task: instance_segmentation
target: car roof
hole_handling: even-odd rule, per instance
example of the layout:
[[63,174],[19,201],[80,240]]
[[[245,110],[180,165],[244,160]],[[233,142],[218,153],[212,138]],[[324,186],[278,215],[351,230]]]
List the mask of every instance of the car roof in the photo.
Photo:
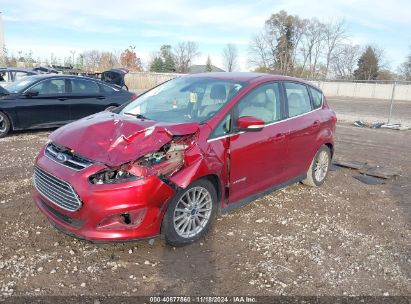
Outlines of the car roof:
[[9,68],[1,67],[0,70],[0,72],[8,72],[6,71],[15,72],[25,72],[30,73],[37,74],[37,72],[31,69],[27,68]]
[[301,79],[293,77],[287,76],[270,74],[266,73],[242,72],[213,72],[209,73],[205,73],[191,74],[183,77],[192,77],[197,78],[208,77],[217,79],[228,80],[234,80],[243,82],[266,81],[283,80],[296,81],[304,83],[311,85],[313,85]]
[[71,78],[75,78],[89,80],[99,81],[100,80],[89,77],[75,75],[59,74],[38,74],[34,75],[28,76],[24,79],[30,78],[28,79],[38,79],[57,78],[67,78],[67,77]]

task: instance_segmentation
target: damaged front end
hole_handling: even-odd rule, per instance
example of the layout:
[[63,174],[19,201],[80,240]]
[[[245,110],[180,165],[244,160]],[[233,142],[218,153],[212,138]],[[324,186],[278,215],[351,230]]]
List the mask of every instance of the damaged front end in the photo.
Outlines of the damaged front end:
[[113,184],[137,180],[149,176],[157,176],[163,181],[167,180],[167,177],[171,176],[183,167],[184,163],[185,151],[195,144],[195,134],[189,134],[191,135],[179,136],[174,136],[171,141],[165,144],[158,150],[147,154],[134,161],[128,162],[118,167],[103,170],[96,173],[89,177],[89,182],[96,185],[103,184]]

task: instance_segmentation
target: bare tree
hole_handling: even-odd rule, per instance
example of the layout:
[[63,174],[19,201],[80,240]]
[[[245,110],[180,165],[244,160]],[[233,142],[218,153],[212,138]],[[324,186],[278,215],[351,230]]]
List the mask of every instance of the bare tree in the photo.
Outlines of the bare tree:
[[[97,50],[89,50],[91,51],[86,51],[81,54],[84,68],[89,71],[97,71],[99,67],[99,65],[101,58],[101,53]],[[51,61],[52,61],[53,64],[53,58]]]
[[303,61],[301,69],[300,78],[305,74],[307,74],[306,67],[308,64],[308,77],[313,77],[315,73],[318,60],[320,56],[321,48],[323,41],[324,34],[323,33],[323,27],[324,25],[315,18],[306,22],[305,29],[304,33],[301,40],[301,50]]
[[324,31],[324,41],[326,48],[326,63],[325,76],[327,79],[331,59],[333,52],[338,44],[342,43],[347,37],[345,26],[345,22],[346,21],[342,20],[337,22],[330,22],[325,24]]
[[249,63],[263,69],[268,71],[273,65],[272,59],[273,57],[271,56],[274,51],[270,47],[269,43],[267,42],[265,33],[261,32],[253,37],[250,43],[249,48]]
[[198,44],[192,41],[187,41],[185,42],[181,42],[177,44],[178,45],[174,47],[174,54],[176,65],[177,71],[181,73],[187,73],[191,64],[192,64],[193,59],[197,57],[200,54],[198,50]]
[[351,44],[342,44],[337,46],[331,58],[330,63],[331,72],[335,75],[336,78],[341,79],[353,79],[354,75],[353,74],[357,64],[361,51],[360,46]]
[[258,65],[260,70],[265,70],[271,72],[275,72],[287,75],[292,75],[296,66],[298,55],[297,50],[303,36],[306,23],[305,19],[301,19],[297,16],[288,15],[285,11],[280,11],[279,13],[273,14],[271,16],[265,23],[265,28],[261,33],[253,38],[250,44],[249,52],[251,57],[250,62]]
[[101,54],[101,58],[99,64],[99,70],[102,71],[108,70],[112,68],[120,66],[120,62],[119,57],[115,54],[111,52],[102,52]]
[[231,72],[236,68],[238,59],[238,54],[237,47],[233,44],[227,44],[223,50],[223,61],[227,71],[230,72]]

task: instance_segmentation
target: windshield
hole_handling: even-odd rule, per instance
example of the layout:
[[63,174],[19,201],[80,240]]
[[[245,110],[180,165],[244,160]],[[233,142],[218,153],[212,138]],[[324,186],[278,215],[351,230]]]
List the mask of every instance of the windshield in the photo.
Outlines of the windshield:
[[163,122],[179,123],[188,122],[200,122],[208,120],[241,90],[246,85],[242,82],[209,78],[183,77],[171,80],[153,89],[142,95],[123,109],[119,114],[131,115]]
[[37,78],[33,78],[29,76],[30,77],[25,77],[20,80],[17,81],[6,85],[4,87],[8,92],[13,93],[19,93],[36,81],[38,80]]

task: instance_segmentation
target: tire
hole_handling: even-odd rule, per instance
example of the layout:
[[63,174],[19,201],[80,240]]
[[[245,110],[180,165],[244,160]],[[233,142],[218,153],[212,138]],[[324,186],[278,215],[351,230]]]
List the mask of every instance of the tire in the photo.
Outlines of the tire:
[[331,154],[330,150],[327,146],[323,145],[317,152],[313,159],[307,172],[307,177],[301,182],[304,184],[309,186],[316,187],[321,186],[324,182],[328,174],[331,161]]
[[8,133],[10,131],[10,127],[11,127],[10,121],[6,114],[2,112],[0,112],[0,138],[5,137]]
[[[173,246],[178,247],[190,244],[199,239],[206,234],[215,216],[217,208],[217,196],[215,188],[211,182],[205,179],[201,179],[194,182],[189,186],[183,190],[177,193],[170,203],[164,216],[162,224],[162,231],[168,244]],[[195,205],[190,205],[189,200],[197,197],[197,210]]]

